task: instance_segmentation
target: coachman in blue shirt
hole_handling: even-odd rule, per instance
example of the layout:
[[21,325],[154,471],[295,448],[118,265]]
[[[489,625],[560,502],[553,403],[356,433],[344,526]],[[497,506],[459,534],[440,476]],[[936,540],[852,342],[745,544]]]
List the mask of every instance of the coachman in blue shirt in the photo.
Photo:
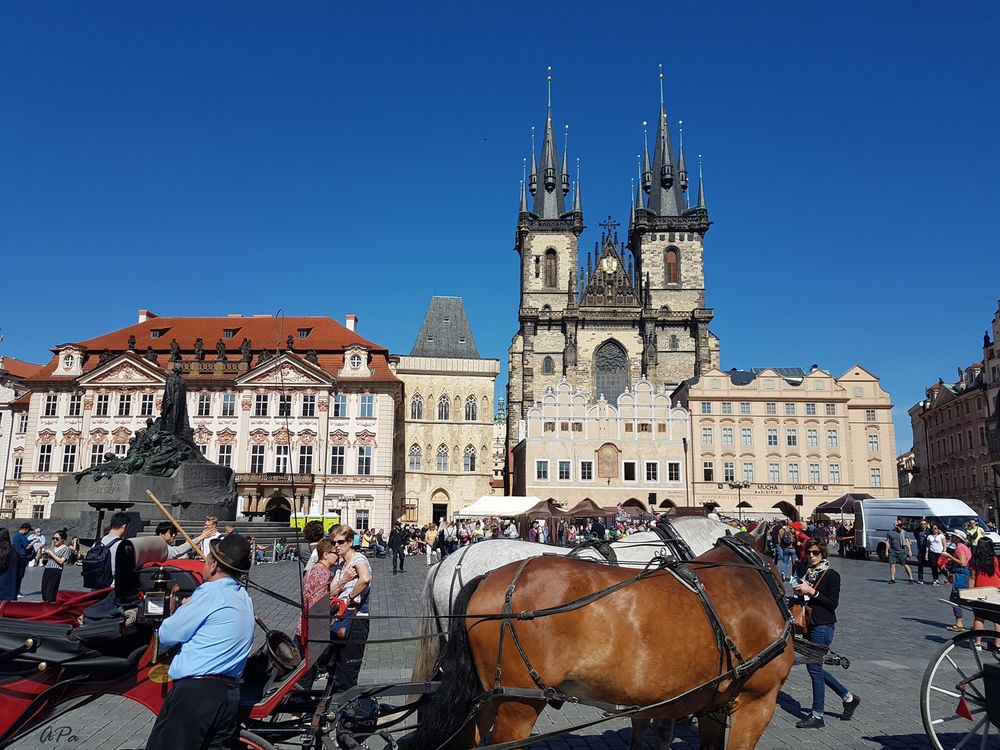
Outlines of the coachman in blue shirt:
[[159,641],[165,649],[178,645],[182,648],[171,662],[168,673],[173,685],[151,731],[145,750],[227,750],[233,745],[238,729],[238,710],[240,695],[240,679],[253,643],[254,615],[250,596],[237,580],[249,573],[251,562],[251,545],[245,537],[234,533],[212,540],[204,568],[204,581],[175,613],[164,620],[159,629]]

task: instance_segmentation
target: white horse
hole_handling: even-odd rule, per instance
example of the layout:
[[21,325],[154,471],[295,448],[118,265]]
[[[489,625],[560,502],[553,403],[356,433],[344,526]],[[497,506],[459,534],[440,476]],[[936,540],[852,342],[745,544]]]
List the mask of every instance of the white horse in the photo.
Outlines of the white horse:
[[[466,583],[477,576],[486,574],[509,563],[547,554],[568,555],[573,549],[517,540],[498,539],[489,540],[465,547],[433,566],[426,579],[421,598],[420,638],[416,647],[416,657],[411,680],[417,683],[432,679],[442,639],[433,637],[448,632],[448,619],[438,619],[451,613],[453,601]],[[656,557],[673,558],[673,552],[656,531],[649,531],[629,535],[626,539],[611,544],[619,566],[642,568]],[[699,516],[683,516],[669,521],[677,533],[690,548],[694,556],[698,556],[712,548],[719,538],[735,532],[733,528],[719,521]],[[673,722],[664,722],[662,726],[654,722],[654,748],[669,745]],[[633,721],[632,750],[638,750],[648,720]],[[574,552],[580,558],[601,561],[606,559],[593,547],[585,547]]]

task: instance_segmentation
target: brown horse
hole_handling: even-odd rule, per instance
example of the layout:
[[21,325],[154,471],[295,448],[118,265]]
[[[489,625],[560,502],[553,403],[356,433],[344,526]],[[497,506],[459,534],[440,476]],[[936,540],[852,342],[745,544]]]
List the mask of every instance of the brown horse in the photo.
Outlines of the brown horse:
[[[452,611],[467,618],[453,620],[442,661],[444,676],[410,744],[410,750],[460,750],[477,746],[492,728],[493,744],[526,739],[547,701],[529,696],[494,695],[470,720],[475,702],[493,688],[498,667],[503,688],[533,689],[537,687],[525,662],[530,662],[542,684],[567,696],[623,706],[649,706],[682,696],[666,705],[636,714],[633,718],[674,719],[697,714],[701,747],[705,750],[753,750],[772,718],[779,690],[790,673],[794,658],[786,610],[775,601],[780,588],[777,568],[763,556],[746,549],[756,568],[728,543],[720,543],[692,563],[727,635],[742,658],[749,661],[772,645],[777,655],[738,681],[730,670],[741,661],[732,649],[721,649],[701,599],[668,571],[658,570],[630,583],[635,571],[554,556],[513,563],[466,585]],[[508,630],[501,641],[501,619],[482,616],[504,612],[505,595],[513,584],[510,612],[554,608],[620,584],[619,588],[578,608],[528,619],[511,619],[524,655],[520,653]],[[754,540],[757,553],[763,553],[762,535]],[[764,576],[771,576],[777,584],[771,588]],[[726,746],[726,716],[729,720],[729,740]]]

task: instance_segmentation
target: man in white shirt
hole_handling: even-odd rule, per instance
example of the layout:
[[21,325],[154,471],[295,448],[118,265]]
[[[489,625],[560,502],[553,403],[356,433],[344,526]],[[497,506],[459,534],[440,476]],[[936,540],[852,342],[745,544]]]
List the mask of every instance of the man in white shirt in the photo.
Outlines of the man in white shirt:
[[201,541],[201,547],[206,559],[211,552],[210,544],[212,540],[216,539],[222,536],[218,529],[218,521],[217,517],[211,516],[207,516],[205,522],[203,532],[198,536]]

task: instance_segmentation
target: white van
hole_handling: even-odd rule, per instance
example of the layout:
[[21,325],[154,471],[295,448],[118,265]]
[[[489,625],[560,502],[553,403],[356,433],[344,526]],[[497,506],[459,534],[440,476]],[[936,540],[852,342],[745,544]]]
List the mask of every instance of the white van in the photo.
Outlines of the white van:
[[[886,534],[893,527],[897,518],[903,519],[904,529],[910,539],[912,553],[916,555],[915,533],[919,527],[919,521],[924,518],[930,523],[938,525],[945,534],[956,528],[964,531],[967,520],[976,519],[984,531],[989,529],[986,521],[961,500],[945,498],[877,498],[861,500],[855,514],[854,532],[856,549],[865,555],[875,552],[881,561],[888,560]],[[987,531],[988,536],[1000,546],[1000,535]]]

